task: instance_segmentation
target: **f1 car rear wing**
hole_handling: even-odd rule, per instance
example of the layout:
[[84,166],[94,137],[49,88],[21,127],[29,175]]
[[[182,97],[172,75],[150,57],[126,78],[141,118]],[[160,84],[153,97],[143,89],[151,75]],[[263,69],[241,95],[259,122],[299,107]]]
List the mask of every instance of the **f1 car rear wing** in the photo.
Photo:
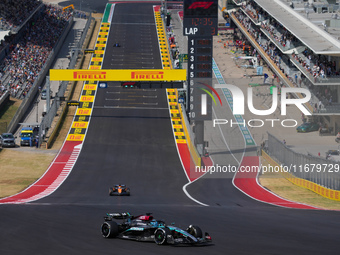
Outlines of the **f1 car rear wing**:
[[107,220],[112,220],[113,218],[116,219],[125,219],[134,217],[129,213],[127,212],[123,213],[107,213],[105,217],[104,215],[104,219]]
[[142,219],[146,219],[150,219],[152,218],[151,214],[153,213],[146,213],[145,215],[141,215],[135,216],[131,215],[129,212],[126,212],[122,213],[107,213],[105,217],[104,215],[104,219],[107,221],[111,221],[114,217],[114,219],[122,219],[120,220],[129,219],[133,219],[131,220],[141,217],[146,217]]

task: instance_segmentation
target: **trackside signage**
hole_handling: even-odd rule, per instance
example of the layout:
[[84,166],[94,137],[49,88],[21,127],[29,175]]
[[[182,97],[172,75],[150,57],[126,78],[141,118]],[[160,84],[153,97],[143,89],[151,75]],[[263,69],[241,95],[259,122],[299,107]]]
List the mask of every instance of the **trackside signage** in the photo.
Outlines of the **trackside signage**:
[[50,69],[50,80],[69,81],[89,81],[93,80],[98,81],[181,81],[186,80],[186,69],[175,69],[171,70],[165,69],[143,69],[139,70],[135,69],[109,70],[111,69],[93,70],[76,70]]

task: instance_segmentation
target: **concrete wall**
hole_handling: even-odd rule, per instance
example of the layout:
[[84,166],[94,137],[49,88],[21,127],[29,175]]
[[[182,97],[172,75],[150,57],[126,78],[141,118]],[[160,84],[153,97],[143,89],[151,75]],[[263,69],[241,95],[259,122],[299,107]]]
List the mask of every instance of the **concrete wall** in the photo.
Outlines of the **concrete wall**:
[[10,98],[10,94],[7,90],[0,98],[0,109],[6,105]]

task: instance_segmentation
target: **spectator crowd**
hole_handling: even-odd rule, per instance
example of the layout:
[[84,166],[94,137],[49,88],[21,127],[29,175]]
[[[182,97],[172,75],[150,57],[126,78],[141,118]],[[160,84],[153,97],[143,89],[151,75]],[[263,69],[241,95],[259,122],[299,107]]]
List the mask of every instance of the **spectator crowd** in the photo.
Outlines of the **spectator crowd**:
[[9,90],[12,96],[20,98],[24,98],[31,88],[42,69],[52,50],[62,33],[68,21],[72,14],[70,10],[63,12],[62,9],[49,5],[42,8],[41,12],[24,27],[22,32],[20,30],[21,38],[15,43],[11,43],[9,47],[9,52],[4,60],[0,61],[0,96],[5,90]]
[[[261,28],[268,32],[269,36],[274,39],[276,43],[282,47],[284,51],[292,49],[303,44],[280,23],[276,20],[272,18],[259,6],[253,1],[246,1],[242,6],[245,12],[256,22],[261,22]],[[330,77],[339,76],[340,74],[338,70],[336,70],[336,65],[335,61],[328,60],[327,56],[317,55],[307,48],[303,52],[299,54],[296,51],[293,57],[303,67],[315,78],[325,78]],[[248,16],[246,21],[248,30],[250,29],[249,19]],[[256,39],[257,34],[254,34]]]
[[36,0],[1,0],[0,3],[0,30],[9,30],[13,28],[15,28],[21,25],[32,13],[40,4],[42,2],[40,2]]
[[[281,65],[281,54],[280,52],[275,45],[268,40],[264,40],[264,36],[260,29],[257,27],[252,26],[252,23],[250,19],[240,10],[239,10],[234,13],[236,18],[237,18],[261,47],[271,59],[278,67],[280,70],[284,72],[284,70],[282,66]],[[253,55],[257,54],[258,60],[259,64],[261,60],[261,59],[260,55],[255,51],[253,51]]]
[[304,67],[313,77],[318,78],[324,78],[328,77],[337,76],[339,75],[339,71],[336,70],[336,62],[334,61],[330,61],[326,56],[320,55],[316,55],[311,51],[307,48],[305,48],[305,50],[301,53],[303,54],[293,54],[293,57],[298,61],[300,65]]
[[[266,40],[265,34],[260,30],[259,26],[254,26],[251,19],[255,20],[258,17],[254,14],[249,17],[243,13],[244,12],[240,9],[234,12],[235,17],[237,18],[266,53],[282,72],[297,86],[301,86],[302,77],[301,76],[299,82],[296,74],[291,77],[287,74],[286,66],[282,62],[282,52],[270,40]],[[336,62],[329,60],[327,56],[314,54],[310,49],[306,48],[300,53],[293,51],[291,57],[297,61],[310,75],[316,79],[334,78],[338,78],[340,74],[336,67]],[[262,30],[266,30],[271,37],[277,44],[282,46],[284,50],[292,49],[302,44],[302,43],[274,19],[268,18],[267,20],[262,22],[261,25]],[[312,86],[310,82],[303,78],[309,88],[313,91],[315,96],[325,105],[330,105],[338,100],[334,91],[326,86]],[[255,8],[252,7],[242,6],[248,15]],[[260,55],[257,55],[259,62],[260,60]],[[252,55],[256,54],[255,49]]]

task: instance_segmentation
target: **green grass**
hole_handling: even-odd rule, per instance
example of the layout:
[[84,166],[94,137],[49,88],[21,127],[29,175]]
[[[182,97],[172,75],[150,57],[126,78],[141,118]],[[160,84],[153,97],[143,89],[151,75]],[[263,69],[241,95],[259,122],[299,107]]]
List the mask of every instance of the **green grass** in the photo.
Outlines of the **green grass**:
[[[332,210],[340,210],[340,202],[329,199],[315,193],[307,189],[297,186],[290,182],[286,179],[279,173],[272,173],[266,172],[260,176],[259,181],[261,185],[270,190],[274,193],[286,199],[302,203],[321,208]],[[262,157],[262,164],[267,165],[268,163]]]
[[6,132],[7,130],[7,128],[18,109],[21,103],[21,100],[12,99],[1,109],[0,110],[0,133]]
[[43,175],[55,156],[55,153],[44,150],[33,150],[32,152],[19,150],[19,148],[13,149],[6,149],[1,152],[0,159],[0,197],[4,197],[15,194],[21,191],[31,184]]

